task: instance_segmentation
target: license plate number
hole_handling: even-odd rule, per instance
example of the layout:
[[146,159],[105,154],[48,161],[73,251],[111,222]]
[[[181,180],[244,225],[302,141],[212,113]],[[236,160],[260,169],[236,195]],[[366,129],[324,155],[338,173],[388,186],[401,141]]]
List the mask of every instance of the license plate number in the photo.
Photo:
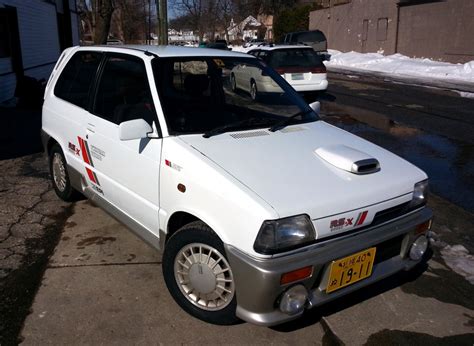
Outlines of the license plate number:
[[294,73],[291,76],[293,81],[294,80],[302,80],[304,79],[304,75],[301,73]]
[[374,247],[362,251],[344,258],[333,261],[331,265],[329,278],[326,290],[326,293],[330,293],[334,291],[347,286],[364,279],[371,275],[376,252],[376,248]]

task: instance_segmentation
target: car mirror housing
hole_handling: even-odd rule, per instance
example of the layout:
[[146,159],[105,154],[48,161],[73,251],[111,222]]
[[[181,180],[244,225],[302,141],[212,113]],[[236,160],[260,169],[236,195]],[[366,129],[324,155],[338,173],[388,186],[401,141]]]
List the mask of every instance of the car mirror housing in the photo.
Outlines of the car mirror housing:
[[136,139],[147,138],[149,134],[153,132],[153,130],[149,124],[143,119],[137,119],[123,122],[119,125],[119,139],[123,141]]

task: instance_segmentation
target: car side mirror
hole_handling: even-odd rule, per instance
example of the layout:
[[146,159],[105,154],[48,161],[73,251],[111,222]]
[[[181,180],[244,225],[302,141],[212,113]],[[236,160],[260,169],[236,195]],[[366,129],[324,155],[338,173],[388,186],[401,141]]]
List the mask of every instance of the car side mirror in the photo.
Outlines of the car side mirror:
[[127,121],[120,123],[119,128],[119,139],[123,141],[136,139],[147,138],[149,133],[153,133],[152,127],[143,119],[137,119],[133,120]]
[[321,105],[320,107],[320,102],[318,101],[316,101],[309,104],[309,105],[313,111],[317,113],[319,116]]

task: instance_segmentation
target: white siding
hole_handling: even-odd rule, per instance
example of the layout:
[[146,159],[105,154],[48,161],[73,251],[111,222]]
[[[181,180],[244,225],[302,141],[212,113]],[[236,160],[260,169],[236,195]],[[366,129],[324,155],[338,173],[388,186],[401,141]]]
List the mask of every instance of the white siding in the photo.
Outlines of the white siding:
[[25,71],[25,75],[28,76],[32,77],[39,80],[41,79],[45,79],[47,81],[55,65],[56,64],[51,64],[47,65]]
[[74,13],[71,12],[71,18],[72,36],[73,40],[72,41],[73,46],[79,45],[80,41],[79,32],[79,26],[78,15]]
[[[40,79],[48,79],[50,73],[61,52],[57,24],[56,5],[40,0],[0,0],[0,8],[6,5],[15,7],[17,11],[23,66],[26,70],[25,75]],[[0,102],[12,97],[15,89],[16,82],[16,78],[13,74],[0,77]],[[79,29],[77,15],[71,12],[71,21],[73,44],[78,46],[79,42]],[[6,70],[4,59],[0,59],[0,74],[10,72]],[[75,0],[69,0],[72,12],[76,10]],[[57,2],[61,5],[61,0]]]
[[14,73],[11,73],[11,74],[0,76],[0,102],[2,102],[8,100],[14,96],[14,94],[16,83],[16,77]]
[[16,81],[16,77],[13,72],[12,74],[11,58],[0,58],[0,75],[5,74],[7,75],[0,76],[0,102],[2,102],[9,99],[13,96],[15,88]]

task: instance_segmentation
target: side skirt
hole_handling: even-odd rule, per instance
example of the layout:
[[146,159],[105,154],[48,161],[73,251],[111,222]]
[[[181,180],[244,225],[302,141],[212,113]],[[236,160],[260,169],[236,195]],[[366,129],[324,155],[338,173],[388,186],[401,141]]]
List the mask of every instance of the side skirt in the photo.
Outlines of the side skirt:
[[96,193],[92,189],[77,170],[68,165],[68,171],[71,184],[73,188],[82,193],[92,202],[98,206],[118,221],[125,225],[128,228],[136,235],[153,248],[157,250],[161,250],[164,249],[164,240],[166,239],[165,234],[162,230],[159,231],[160,235],[159,237],[154,234],[116,207]]

